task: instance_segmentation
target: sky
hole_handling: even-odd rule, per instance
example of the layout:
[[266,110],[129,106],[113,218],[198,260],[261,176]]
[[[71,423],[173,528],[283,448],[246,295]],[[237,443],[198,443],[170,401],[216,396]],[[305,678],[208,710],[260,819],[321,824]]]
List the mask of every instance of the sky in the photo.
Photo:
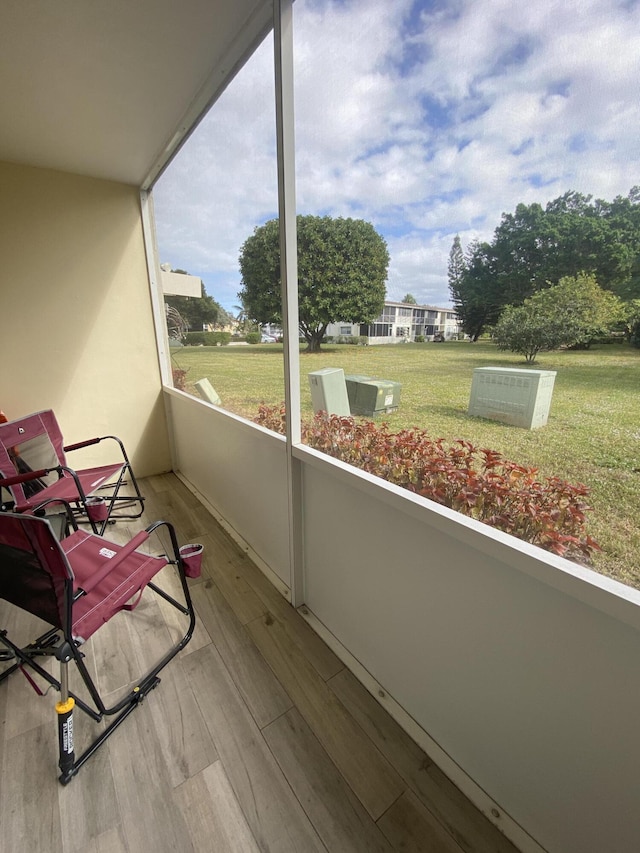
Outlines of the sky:
[[[448,307],[447,260],[455,234],[459,234],[464,248],[473,239],[490,240],[502,214],[514,211],[517,203],[545,203],[571,189],[610,201],[640,183],[640,0],[334,0],[296,0],[294,7],[294,62],[297,213],[361,218],[371,222],[387,242],[390,258],[386,299],[399,301],[409,292],[419,303]],[[241,285],[238,260],[242,245],[256,227],[277,216],[273,41],[269,35],[212,108],[153,188],[160,262],[202,277],[208,294],[234,314]]]

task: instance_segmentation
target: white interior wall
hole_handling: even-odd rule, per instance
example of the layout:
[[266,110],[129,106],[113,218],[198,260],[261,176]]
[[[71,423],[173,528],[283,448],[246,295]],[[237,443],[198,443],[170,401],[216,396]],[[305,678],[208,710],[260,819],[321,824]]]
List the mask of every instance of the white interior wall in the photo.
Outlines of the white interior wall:
[[470,521],[463,526],[451,511],[408,500],[387,484],[371,487],[368,481],[344,474],[332,463],[314,461],[304,467],[305,602],[312,612],[437,744],[539,844],[552,853],[600,853],[605,850],[636,852],[640,835],[637,771],[640,679],[637,663],[640,646],[640,594],[585,570],[573,574],[573,565]]
[[204,500],[230,531],[249,545],[253,556],[276,575],[286,587],[290,587],[289,563],[286,449],[284,440],[279,436],[179,391],[165,388],[165,401],[173,438],[174,468]]

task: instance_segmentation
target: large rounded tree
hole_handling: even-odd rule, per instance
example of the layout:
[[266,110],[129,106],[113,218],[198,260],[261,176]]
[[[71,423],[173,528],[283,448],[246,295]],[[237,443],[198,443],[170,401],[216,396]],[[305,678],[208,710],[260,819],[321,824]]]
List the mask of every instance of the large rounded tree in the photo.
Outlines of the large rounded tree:
[[[370,323],[382,312],[386,292],[385,287],[389,258],[385,241],[368,221],[303,215],[297,217],[299,321],[301,333],[307,342],[309,352],[318,352],[328,325],[333,322]],[[257,228],[242,246],[240,257],[242,288],[238,295],[248,315],[260,324],[281,322],[280,254],[278,220],[274,219]]]

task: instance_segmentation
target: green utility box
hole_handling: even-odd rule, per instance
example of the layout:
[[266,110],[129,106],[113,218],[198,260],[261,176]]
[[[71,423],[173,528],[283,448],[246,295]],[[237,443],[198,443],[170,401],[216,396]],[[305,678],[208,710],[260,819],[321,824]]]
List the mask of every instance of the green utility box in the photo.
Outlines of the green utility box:
[[342,416],[349,416],[350,410],[345,381],[344,369],[325,368],[317,371],[310,372],[308,376],[314,413],[321,411]]
[[400,406],[401,383],[383,380],[357,375],[347,375],[345,378],[351,414],[371,417],[396,411]]
[[473,374],[468,415],[499,421],[514,426],[530,429],[540,428],[547,423],[556,375],[556,371],[494,367],[475,368]]
[[371,377],[363,375],[345,375],[346,388],[347,390],[349,405],[351,414],[355,413],[358,386],[362,383],[365,383],[371,381]]
[[220,406],[222,403],[221,399],[207,378],[203,378],[195,383],[195,388],[203,399],[208,402]]

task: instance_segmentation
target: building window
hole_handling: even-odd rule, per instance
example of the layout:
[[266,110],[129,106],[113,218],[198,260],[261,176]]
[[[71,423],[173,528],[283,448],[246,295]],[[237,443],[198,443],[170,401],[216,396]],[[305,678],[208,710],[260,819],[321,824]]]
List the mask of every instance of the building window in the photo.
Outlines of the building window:
[[387,337],[391,335],[390,325],[385,323],[375,323],[368,326],[361,326],[361,334],[371,337]]

